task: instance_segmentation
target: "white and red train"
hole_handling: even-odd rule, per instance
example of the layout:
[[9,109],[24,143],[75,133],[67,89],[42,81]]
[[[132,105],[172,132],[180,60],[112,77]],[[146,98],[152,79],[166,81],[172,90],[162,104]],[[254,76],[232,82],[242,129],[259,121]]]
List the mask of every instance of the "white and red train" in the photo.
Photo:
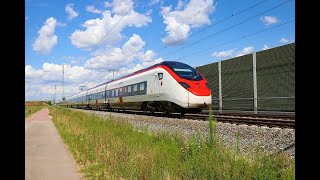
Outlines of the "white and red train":
[[81,108],[98,109],[96,110],[104,109],[115,110],[113,109],[123,110],[127,109],[134,110],[140,110],[154,112],[161,112],[168,113],[177,112],[182,114],[187,113],[193,113],[200,112],[204,109],[208,108],[211,103],[211,91],[207,84],[206,80],[199,72],[189,65],[179,62],[169,61],[165,61],[144,69],[140,70],[124,77],[104,83],[69,97],[64,101],[59,104],[69,107]]

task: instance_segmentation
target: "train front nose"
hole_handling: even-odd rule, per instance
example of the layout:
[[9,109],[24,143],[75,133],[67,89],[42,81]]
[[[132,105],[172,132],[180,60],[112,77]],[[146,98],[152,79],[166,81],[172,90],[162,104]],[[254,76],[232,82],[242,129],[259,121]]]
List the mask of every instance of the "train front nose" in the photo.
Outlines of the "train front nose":
[[191,93],[189,93],[189,108],[196,108],[207,109],[210,105],[211,107],[211,95],[207,96],[197,96]]
[[189,104],[189,108],[199,108],[204,109],[208,108],[211,104],[211,91],[207,86],[205,81],[196,81],[194,82],[189,82],[191,87],[189,89],[189,100],[188,98]]

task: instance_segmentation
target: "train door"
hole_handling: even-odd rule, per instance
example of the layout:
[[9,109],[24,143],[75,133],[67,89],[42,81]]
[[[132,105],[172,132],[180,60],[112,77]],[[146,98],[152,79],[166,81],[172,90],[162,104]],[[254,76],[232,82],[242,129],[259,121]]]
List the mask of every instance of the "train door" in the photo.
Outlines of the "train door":
[[159,94],[165,93],[163,91],[164,87],[163,89],[164,81],[164,74],[162,72],[158,72],[157,74],[158,78],[157,76],[158,80],[159,97],[161,95]]
[[86,93],[86,107],[89,107],[89,99],[88,90]]
[[150,97],[153,98],[159,97],[159,82],[158,73],[153,74],[151,75],[150,84]]
[[104,104],[106,107],[108,102],[107,101],[107,86],[108,84],[105,85],[104,94]]

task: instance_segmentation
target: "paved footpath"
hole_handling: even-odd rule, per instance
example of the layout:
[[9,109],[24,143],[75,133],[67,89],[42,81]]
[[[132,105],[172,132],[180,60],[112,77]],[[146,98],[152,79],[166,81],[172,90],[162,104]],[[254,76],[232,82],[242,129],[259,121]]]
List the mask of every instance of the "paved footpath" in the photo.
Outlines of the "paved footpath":
[[28,180],[77,180],[83,179],[80,173],[79,173],[75,162],[62,140],[55,127],[48,114],[49,110],[45,108],[25,119],[25,179]]

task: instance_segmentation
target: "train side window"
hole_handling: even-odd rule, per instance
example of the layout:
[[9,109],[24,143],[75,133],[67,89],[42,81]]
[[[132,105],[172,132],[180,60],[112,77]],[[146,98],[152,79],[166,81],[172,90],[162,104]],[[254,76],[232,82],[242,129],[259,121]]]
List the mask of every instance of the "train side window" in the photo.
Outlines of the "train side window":
[[137,85],[136,83],[133,87],[133,90],[134,92],[137,91]]
[[130,93],[132,88],[132,86],[128,86],[128,93]]
[[119,96],[118,95],[118,89],[116,89],[115,92],[115,97]]
[[140,89],[139,87],[140,91],[143,91],[145,88],[145,84],[144,83],[140,83]]
[[112,97],[114,97],[115,91],[113,88],[112,93]]
[[160,81],[161,80],[163,79],[163,73],[158,73],[158,77]]

